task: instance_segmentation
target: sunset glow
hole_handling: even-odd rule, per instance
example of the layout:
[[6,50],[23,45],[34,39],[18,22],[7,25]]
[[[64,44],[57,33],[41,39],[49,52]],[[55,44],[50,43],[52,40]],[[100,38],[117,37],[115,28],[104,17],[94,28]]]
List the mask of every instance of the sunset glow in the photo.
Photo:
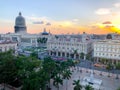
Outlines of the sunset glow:
[[[53,0],[51,1],[46,0],[38,1],[31,1],[27,0],[25,1],[23,0],[19,1],[13,0],[9,1],[5,0],[2,0],[2,3],[0,3],[1,8],[0,9],[2,11],[0,19],[0,23],[1,25],[0,29],[0,33],[14,32],[14,27],[15,19],[18,15],[19,11],[21,11],[23,16],[26,20],[27,30],[28,33],[38,33],[42,32],[45,27],[49,33],[49,30],[51,33],[56,34],[68,34],[66,33],[72,34],[72,33],[76,34],[84,32],[89,33],[99,34],[114,33],[119,33],[120,35],[120,0],[95,0],[94,2],[89,0],[63,0],[57,1]],[[28,3],[29,1],[29,5]]]

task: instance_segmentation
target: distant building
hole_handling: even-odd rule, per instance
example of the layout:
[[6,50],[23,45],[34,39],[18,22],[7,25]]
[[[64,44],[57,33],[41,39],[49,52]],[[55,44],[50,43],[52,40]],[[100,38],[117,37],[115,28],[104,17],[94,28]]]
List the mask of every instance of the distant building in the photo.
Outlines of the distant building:
[[[104,61],[109,62],[114,64],[115,63],[120,62],[120,40],[117,40],[108,39],[104,40],[101,40],[94,42],[93,47],[94,50],[93,51],[94,55],[93,55],[96,61],[98,61],[98,62],[103,60],[104,58]],[[112,37],[110,36],[109,36],[110,38]]]
[[112,35],[110,34],[109,33],[106,37],[106,39],[112,39]]
[[44,28],[44,31],[40,34],[43,35],[49,35],[51,33],[46,32],[46,28]]
[[[49,51],[49,55],[53,56],[57,56],[69,58],[76,59],[80,59],[80,57],[81,53],[85,53],[83,54],[85,55],[91,52],[92,50],[92,42],[89,36],[85,33],[81,34],[83,35],[65,35],[61,36],[63,35],[59,36],[60,35],[56,36],[52,36],[54,37],[48,39],[47,46],[47,50]],[[85,60],[85,57],[84,58]]]
[[94,34],[90,37],[92,37],[92,39],[96,41],[97,40],[102,40],[106,39],[106,34],[99,35],[95,34]]
[[15,30],[15,33],[27,33],[26,25],[25,20],[20,11],[18,18],[17,16],[15,22],[15,28],[14,26]]
[[0,52],[5,52],[11,50],[17,51],[17,43],[15,42],[13,42],[9,40],[3,41],[5,40],[1,40],[0,43]]

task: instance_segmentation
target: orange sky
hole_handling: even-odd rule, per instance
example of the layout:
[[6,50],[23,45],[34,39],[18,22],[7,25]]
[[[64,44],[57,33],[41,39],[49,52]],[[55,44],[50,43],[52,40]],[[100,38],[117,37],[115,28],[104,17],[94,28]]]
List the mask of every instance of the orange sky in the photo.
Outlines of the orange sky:
[[[45,27],[48,33],[49,31],[53,34],[68,34],[66,33],[73,34],[71,33],[76,34],[85,32],[91,34],[99,34],[114,33],[119,33],[120,35],[120,30],[119,21],[115,21],[114,19],[113,23],[114,21],[114,25],[111,21],[111,23],[94,23],[90,25],[91,24],[87,25],[82,25],[84,26],[77,25],[73,23],[69,22],[54,22],[53,25],[45,26],[47,25],[41,25],[37,24],[27,23],[27,32],[30,33],[38,33],[42,32]],[[0,33],[14,32],[14,26],[13,22],[11,23],[12,22],[7,22],[5,25],[4,22],[0,28]]]
[[[120,1],[118,0],[94,0],[94,2],[90,0],[58,0],[60,1],[52,0],[43,0],[41,1],[37,0],[36,2],[32,0],[31,1],[27,0],[3,0],[0,4],[1,8],[0,9],[2,12],[0,16],[0,33],[14,32],[14,29],[15,19],[18,15],[19,11],[23,12],[22,13],[23,18],[24,17],[26,21],[27,31],[29,33],[38,33],[42,32],[45,27],[48,32],[50,31],[53,34],[68,34],[66,33],[72,34],[72,33],[76,34],[85,32],[91,34],[98,34],[115,33],[119,33],[120,35]],[[40,22],[35,24],[34,22]]]

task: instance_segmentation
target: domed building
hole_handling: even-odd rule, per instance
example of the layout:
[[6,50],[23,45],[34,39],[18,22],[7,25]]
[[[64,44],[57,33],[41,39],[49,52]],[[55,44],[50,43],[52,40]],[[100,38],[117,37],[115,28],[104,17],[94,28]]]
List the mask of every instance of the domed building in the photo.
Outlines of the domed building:
[[110,34],[109,33],[106,37],[106,39],[112,39],[112,35]]
[[26,27],[25,19],[24,18],[21,13],[22,12],[19,12],[19,16],[16,17],[15,24],[14,29],[15,27],[15,33],[26,33],[27,32]]
[[48,34],[50,33],[46,32],[46,28],[44,28],[44,31],[40,34],[43,35],[50,35]]

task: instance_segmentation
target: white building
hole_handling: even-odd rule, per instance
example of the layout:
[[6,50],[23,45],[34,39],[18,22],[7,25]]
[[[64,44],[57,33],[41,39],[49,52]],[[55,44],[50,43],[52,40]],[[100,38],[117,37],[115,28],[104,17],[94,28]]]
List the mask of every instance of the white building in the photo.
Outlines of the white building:
[[97,61],[99,61],[103,59],[107,59],[108,61],[106,62],[110,61],[109,62],[115,63],[119,61],[120,61],[120,40],[117,40],[107,39],[105,40],[101,40],[94,42],[93,46],[94,50],[93,53],[94,51],[94,56]]
[[[8,41],[2,41],[4,40],[0,41],[0,52],[5,52],[10,50],[14,50],[17,51],[17,43],[16,42]],[[15,51],[15,53],[16,53],[16,52]]]
[[9,33],[7,34],[1,34],[1,39],[4,40],[9,40],[13,41],[18,42],[18,45],[21,46],[25,47],[30,46],[38,47],[37,46],[37,40],[38,36],[37,35],[24,33],[25,34],[17,33]]
[[[89,53],[90,51],[91,53],[92,48],[91,50],[92,46],[92,42],[89,36],[85,33],[81,34],[83,35],[69,35],[53,36],[53,37],[48,39],[47,46],[47,50],[49,51],[49,55],[53,56],[68,57],[66,58],[80,59],[81,52],[82,53],[86,54],[85,55]],[[85,57],[84,58],[85,60]]]
[[[0,39],[3,40],[9,40],[17,42],[19,47],[36,47],[40,46],[40,42],[39,44],[38,39],[48,38],[51,37],[51,34],[50,34],[45,31],[46,32],[39,33],[41,34],[36,34],[22,33],[14,33],[0,34]],[[46,46],[46,44],[43,45]]]

